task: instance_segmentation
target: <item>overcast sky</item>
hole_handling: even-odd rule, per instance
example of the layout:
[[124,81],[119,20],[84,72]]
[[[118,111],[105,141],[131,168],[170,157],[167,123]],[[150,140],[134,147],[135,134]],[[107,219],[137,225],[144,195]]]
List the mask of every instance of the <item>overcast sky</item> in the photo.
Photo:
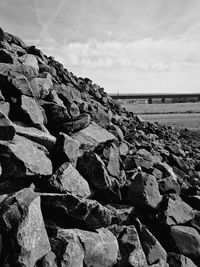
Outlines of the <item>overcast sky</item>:
[[51,55],[63,63],[66,68],[79,76],[87,77],[105,88],[107,92],[133,93],[160,92],[200,92],[200,0],[0,0],[0,23],[4,30],[19,36],[28,44],[34,44],[43,50],[47,55]]

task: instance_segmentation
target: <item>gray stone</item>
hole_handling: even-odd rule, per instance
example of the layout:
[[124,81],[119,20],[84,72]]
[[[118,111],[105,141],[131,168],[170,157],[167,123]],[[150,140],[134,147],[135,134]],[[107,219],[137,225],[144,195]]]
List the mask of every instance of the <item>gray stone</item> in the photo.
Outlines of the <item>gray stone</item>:
[[192,260],[180,254],[173,253],[169,253],[168,255],[168,259],[167,261],[169,265],[169,267],[197,267],[192,261]]
[[11,141],[0,141],[0,150],[2,166],[3,171],[2,176],[5,177],[28,177],[44,175],[52,175],[52,166],[51,161],[47,157],[44,152],[40,149],[38,149],[34,142],[30,141],[30,140],[20,136],[15,135],[15,138]]
[[81,146],[79,147],[83,150],[93,150],[99,145],[104,143],[108,141],[116,140],[116,137],[103,128],[99,126],[95,123],[94,122],[84,129],[72,135],[72,138],[79,141],[79,142]]
[[7,232],[15,236],[14,241],[13,248],[6,248],[13,252],[14,258],[12,263],[11,261],[11,266],[17,266],[19,263],[19,266],[34,267],[37,261],[50,251],[50,245],[49,241],[44,224],[42,214],[40,208],[40,197],[35,194],[30,188],[26,188],[10,196],[3,201],[0,205],[1,206],[0,211],[1,222],[2,226],[6,228]]
[[33,68],[34,71],[37,76],[39,72],[39,67],[37,59],[34,55],[29,54],[25,54],[25,55],[19,57],[18,59],[23,65],[28,66],[32,68]]
[[143,208],[146,206],[153,207],[151,208],[156,208],[161,201],[162,198],[159,192],[159,190],[157,182],[154,176],[151,175],[143,172],[141,173],[137,173],[132,179],[131,183],[127,187],[127,194],[125,194],[125,200],[130,204],[136,205],[137,206]]
[[200,254],[200,236],[199,234],[194,228],[186,226],[172,226],[171,229],[171,236],[174,242],[174,244],[179,253],[182,254],[187,257],[192,258],[198,258],[199,260]]
[[70,193],[77,196],[84,197],[88,197],[91,193],[88,183],[70,163],[66,162],[61,166],[56,171],[51,177],[48,181],[52,190],[55,192],[60,193]]
[[53,83],[51,79],[49,78],[37,78],[39,77],[32,79],[30,83],[32,89],[36,98],[41,99],[45,99],[50,93],[53,88]]

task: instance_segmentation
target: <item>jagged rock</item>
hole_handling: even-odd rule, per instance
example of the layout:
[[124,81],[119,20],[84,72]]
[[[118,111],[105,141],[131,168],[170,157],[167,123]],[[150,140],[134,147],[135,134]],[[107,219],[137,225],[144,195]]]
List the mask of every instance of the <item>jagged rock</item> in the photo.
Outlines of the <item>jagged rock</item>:
[[37,128],[41,130],[45,130],[45,126],[44,125],[46,122],[45,114],[43,110],[33,98],[23,95],[22,94],[21,101],[21,109],[27,117],[31,124],[35,126]]
[[169,253],[168,255],[168,259],[167,261],[169,265],[169,267],[197,267],[192,261],[192,260],[180,254],[173,253]]
[[195,215],[192,208],[187,204],[177,195],[173,194],[173,196],[171,193],[171,195],[164,198],[160,206],[161,206],[160,216],[161,221],[170,226],[170,225],[183,224],[193,219]]
[[121,142],[119,145],[119,155],[122,156],[126,156],[129,152],[129,147],[127,143],[125,142]]
[[15,129],[12,123],[9,119],[4,113],[0,112],[0,140],[12,140],[14,137],[15,133]]
[[32,79],[30,83],[32,89],[36,98],[41,99],[45,99],[50,93],[53,87],[53,84],[50,78],[37,78],[39,77]]
[[98,146],[108,141],[116,140],[116,137],[103,128],[99,126],[95,123],[94,122],[89,125],[89,126],[82,130],[72,135],[72,138],[79,141],[79,142],[81,146],[79,147],[83,150],[93,150]]
[[200,236],[199,234],[194,228],[186,226],[172,226],[170,230],[171,236],[173,240],[175,248],[180,254],[182,254],[187,257],[192,258],[199,259],[200,255]]
[[0,52],[0,62],[3,63],[12,63],[10,64],[14,63],[14,58],[12,54],[13,53],[11,53],[5,49],[2,49],[1,47]]
[[127,225],[131,224],[133,218],[135,214],[135,209],[136,208],[125,205],[111,205],[109,204],[105,206],[110,210],[112,217],[112,224],[123,225]]
[[42,267],[58,267],[56,259],[56,254],[55,256],[54,252],[51,251],[49,252],[43,257],[42,261],[41,265],[42,263]]
[[5,39],[5,35],[3,30],[0,26],[0,42],[4,41]]
[[194,213],[195,211],[195,217],[189,222],[191,227],[192,227],[198,231],[199,233],[200,231],[200,211],[196,211],[195,209]]
[[4,101],[0,101],[0,112],[1,112],[7,116],[8,118],[10,111],[10,104],[9,103]]
[[30,140],[42,145],[43,146],[47,148],[48,150],[52,150],[53,149],[56,142],[56,138],[48,133],[43,131],[41,131],[35,128],[31,127],[24,127],[14,124],[14,128],[15,128],[17,134],[21,136],[23,136]]
[[149,174],[142,172],[143,173],[138,173],[131,179],[130,183],[128,182],[127,186],[126,186],[124,195],[124,199],[127,203],[135,205],[139,207],[143,208],[147,206],[149,207],[156,208],[161,201],[162,198],[159,192],[158,184],[157,183],[155,177]]
[[120,168],[119,155],[119,151],[117,146],[113,143],[112,144],[105,147],[103,151],[103,154],[105,158],[108,162],[106,167],[109,174],[114,177],[118,178],[120,175]]
[[70,162],[75,168],[79,154],[79,150],[80,144],[77,140],[73,139],[69,136],[61,132],[57,137],[57,139],[54,152],[53,161],[54,164],[56,168],[57,168],[65,162]]
[[[9,78],[9,83],[10,81],[11,85],[15,87],[16,89],[20,94],[32,97],[34,97],[34,94],[26,77],[22,74],[14,73],[12,72]],[[12,90],[12,89],[13,88],[9,89]]]
[[117,140],[123,141],[124,139],[124,135],[122,131],[119,126],[112,124],[114,125],[109,126],[109,132],[110,132],[117,138],[119,139]]
[[174,155],[169,156],[171,157],[170,159],[170,163],[176,167],[187,173],[187,172],[190,168],[184,159],[180,156],[179,157]]
[[142,229],[140,229],[140,233],[139,233],[142,246],[143,249],[145,253],[148,264],[151,264],[157,263],[155,262],[161,259],[164,260],[165,263],[167,259],[167,254],[166,252],[159,242],[149,231],[145,226],[142,226]]
[[53,192],[62,193],[70,193],[77,196],[84,197],[88,197],[91,193],[88,183],[70,163],[66,162],[61,166],[59,168],[51,177],[48,181],[49,185]]
[[28,66],[32,68],[33,68],[34,71],[37,76],[39,72],[39,67],[38,62],[35,56],[30,54],[26,54],[24,55],[19,57],[18,59],[23,65]]
[[3,235],[3,239],[6,239],[6,244],[11,246],[3,249],[7,249],[7,253],[4,256],[10,260],[10,266],[21,266],[34,267],[37,261],[50,251],[50,245],[49,241],[44,224],[42,214],[40,208],[40,197],[35,194],[32,190],[27,188],[20,191],[12,195],[7,197],[0,205],[0,209],[1,225],[6,231]]
[[51,132],[58,132],[58,130],[60,130],[61,125],[66,122],[70,119],[70,117],[68,113],[66,108],[62,106],[51,102],[51,103],[46,102],[42,104],[43,109],[44,108],[48,121],[47,127],[50,131]]
[[165,149],[166,149],[171,153],[177,156],[180,156],[185,157],[185,153],[181,147],[180,148],[180,143],[179,145],[175,143],[171,144],[170,144],[166,146],[165,145]]
[[118,251],[118,244],[116,239],[112,233],[106,229],[102,228],[94,232],[85,231],[77,229],[61,229],[57,231],[57,234],[53,241],[53,249],[54,249],[58,259],[58,261],[62,266],[77,267],[88,267],[92,266],[97,267],[108,267],[112,266],[116,263],[117,259]]
[[89,114],[85,113],[73,118],[69,121],[62,124],[61,130],[65,133],[70,134],[80,131],[85,128],[90,124],[91,120],[91,118]]
[[137,266],[146,267],[148,266],[144,252],[142,249],[139,237],[135,227],[133,225],[129,226],[121,226],[113,225],[109,227],[109,230],[115,235],[118,240],[120,250],[121,258],[118,263],[117,266],[133,266],[133,267]]
[[80,173],[88,182],[94,188],[102,190],[103,189],[108,188],[112,186],[112,182],[106,170],[104,162],[101,159],[98,155],[92,152],[84,152],[83,156],[78,159],[77,164],[77,169]]
[[72,118],[74,118],[80,115],[80,112],[78,106],[73,102],[69,102],[68,104],[67,102],[67,106],[66,104],[68,112]]
[[46,175],[52,175],[52,166],[51,161],[47,157],[44,152],[40,149],[38,149],[35,143],[23,137],[15,135],[14,139],[11,141],[0,141],[0,155],[2,166],[3,171],[2,176],[5,177],[24,177]]
[[100,204],[96,201],[77,197],[69,194],[41,194],[42,206],[42,210],[44,217],[53,220],[57,224],[65,228],[75,227],[93,229],[97,229],[102,227],[106,227],[111,224],[111,215],[110,210]]
[[55,89],[58,95],[63,102],[67,104],[67,103],[72,102],[80,103],[82,102],[81,99],[81,95],[79,91],[70,84],[66,86],[67,85],[63,84],[60,86],[55,87]]
[[158,183],[161,194],[172,193],[174,193],[179,194],[180,192],[180,187],[179,183],[170,176],[168,177],[166,177],[162,179],[158,180]]

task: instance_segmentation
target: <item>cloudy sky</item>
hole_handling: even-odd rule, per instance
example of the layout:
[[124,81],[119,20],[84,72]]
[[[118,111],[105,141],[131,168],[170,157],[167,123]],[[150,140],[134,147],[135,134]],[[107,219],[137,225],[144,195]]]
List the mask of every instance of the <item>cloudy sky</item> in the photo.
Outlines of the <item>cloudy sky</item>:
[[0,23],[4,30],[19,36],[28,44],[34,44],[43,50],[47,55],[51,55],[63,63],[66,68],[79,76],[88,77],[105,88],[107,92],[133,93],[160,92],[200,92],[200,0],[1,0],[0,5]]

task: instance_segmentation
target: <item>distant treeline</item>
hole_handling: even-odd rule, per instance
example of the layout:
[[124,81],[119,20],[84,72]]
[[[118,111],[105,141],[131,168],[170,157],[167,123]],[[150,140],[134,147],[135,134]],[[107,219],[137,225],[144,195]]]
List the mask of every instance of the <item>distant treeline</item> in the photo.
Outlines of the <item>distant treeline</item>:
[[162,97],[164,98],[151,98],[144,100],[146,99],[129,99],[123,100],[123,102],[128,103],[136,103],[134,104],[140,103],[142,104],[147,103],[151,104],[152,103],[186,103],[191,102],[195,103],[196,102],[200,102],[200,97],[192,97],[172,98]]

